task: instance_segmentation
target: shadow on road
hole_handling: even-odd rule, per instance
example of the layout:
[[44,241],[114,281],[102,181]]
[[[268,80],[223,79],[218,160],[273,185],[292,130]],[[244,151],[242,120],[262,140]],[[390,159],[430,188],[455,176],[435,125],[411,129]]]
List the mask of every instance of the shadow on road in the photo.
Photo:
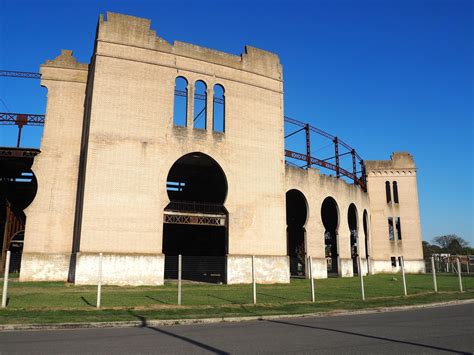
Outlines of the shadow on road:
[[187,337],[181,336],[165,330],[148,325],[145,317],[139,315],[129,311],[130,314],[139,319],[141,323],[140,327],[149,329],[159,333],[167,335],[181,340],[211,352],[218,354],[230,354],[230,353],[200,342]]
[[449,352],[457,354],[464,354],[469,355],[473,353],[461,351],[440,347],[429,345],[400,340],[383,337],[376,336],[353,332],[323,327],[313,326],[282,321],[272,320],[268,320],[268,322],[273,323],[292,326],[308,328],[319,330],[327,331],[356,336],[385,341],[416,346],[421,347],[443,351]]

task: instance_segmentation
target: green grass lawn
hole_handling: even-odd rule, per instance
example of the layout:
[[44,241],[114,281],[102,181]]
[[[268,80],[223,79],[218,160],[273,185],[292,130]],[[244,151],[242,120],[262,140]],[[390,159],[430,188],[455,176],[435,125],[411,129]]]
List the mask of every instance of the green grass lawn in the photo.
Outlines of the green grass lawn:
[[257,285],[257,305],[252,305],[252,285],[219,285],[188,283],[183,283],[183,306],[177,306],[177,286],[175,282],[167,282],[164,286],[154,287],[132,287],[102,286],[102,309],[98,311],[95,307],[97,289],[93,286],[76,286],[58,282],[21,283],[13,280],[9,285],[9,298],[8,307],[0,311],[0,324],[15,323],[37,323],[123,320],[152,319],[165,319],[242,316],[276,314],[290,314],[327,311],[339,309],[351,309],[437,302],[449,300],[474,298],[474,277],[463,277],[464,293],[458,292],[458,276],[448,275],[438,275],[438,294],[434,294],[431,274],[425,275],[407,275],[407,283],[408,297],[403,297],[403,283],[400,275],[379,275],[364,277],[365,284],[366,302],[361,302],[360,294],[359,278],[332,278],[315,281],[316,303],[310,303],[310,280],[295,279],[289,284]]

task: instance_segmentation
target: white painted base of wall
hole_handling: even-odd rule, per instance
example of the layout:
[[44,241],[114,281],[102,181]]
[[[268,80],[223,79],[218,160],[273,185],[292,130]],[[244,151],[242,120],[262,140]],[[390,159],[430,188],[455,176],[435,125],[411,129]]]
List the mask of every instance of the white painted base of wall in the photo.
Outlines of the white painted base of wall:
[[[289,283],[290,279],[289,260],[288,256],[255,256],[255,268],[256,282],[261,284],[280,283]],[[248,255],[227,255],[227,284],[252,283],[252,256]]]
[[352,277],[354,276],[353,269],[353,262],[352,258],[346,259],[340,258],[339,263],[339,276],[344,277]]
[[327,278],[328,274],[327,273],[327,263],[325,258],[312,258],[312,268],[313,278],[316,279],[322,279]]
[[[114,254],[104,253],[102,259],[102,283],[108,285],[129,285],[133,286],[148,285],[164,285],[164,254]],[[75,276],[75,284],[83,285],[92,284],[97,284],[98,279],[99,253],[77,253]]]
[[[401,269],[398,262],[398,257],[397,260],[397,266],[393,267],[390,260],[372,260],[372,267],[374,274],[381,273],[400,273]],[[405,260],[405,273],[424,273],[426,272],[424,260]]]
[[20,281],[62,281],[66,282],[68,279],[68,275],[70,264],[71,253],[59,254],[37,253],[23,253],[21,262],[20,275]]

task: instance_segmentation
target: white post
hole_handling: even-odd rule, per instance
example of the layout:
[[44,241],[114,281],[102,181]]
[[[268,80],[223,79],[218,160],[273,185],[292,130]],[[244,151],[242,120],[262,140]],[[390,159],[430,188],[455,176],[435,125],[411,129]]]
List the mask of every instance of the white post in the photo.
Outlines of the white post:
[[178,257],[178,305],[181,305],[182,299],[182,293],[181,295],[182,290],[181,286],[182,272],[182,256],[181,253]]
[[9,274],[10,260],[11,252],[7,250],[6,259],[4,274],[3,292],[2,295],[2,308],[6,308],[7,304],[8,290],[8,278]]
[[365,301],[365,294],[364,283],[362,270],[361,261],[360,255],[359,254],[357,258],[358,262],[358,271],[360,276],[360,280],[361,292],[362,300]]
[[460,261],[459,257],[457,258],[456,259],[458,271],[459,285],[460,292],[463,292],[462,280],[461,275],[461,270]]
[[310,255],[308,258],[308,267],[310,280],[311,290],[311,296],[312,302],[315,302],[315,297],[314,280],[312,270],[312,258]]
[[402,277],[403,281],[404,291],[404,295],[407,296],[407,291],[405,275],[404,262],[404,257],[402,256],[400,257],[401,265]]
[[432,255],[431,259],[432,273],[433,278],[434,290],[436,292],[438,292],[436,276],[436,272],[435,267],[434,257]]
[[255,256],[252,256],[252,274],[253,292],[253,304],[256,304],[256,285],[255,268]]
[[468,255],[467,260],[467,273],[469,276],[470,270],[470,260]]
[[96,307],[99,308],[101,307],[101,293],[102,275],[102,253],[99,253],[98,273],[98,283],[97,298],[97,302]]

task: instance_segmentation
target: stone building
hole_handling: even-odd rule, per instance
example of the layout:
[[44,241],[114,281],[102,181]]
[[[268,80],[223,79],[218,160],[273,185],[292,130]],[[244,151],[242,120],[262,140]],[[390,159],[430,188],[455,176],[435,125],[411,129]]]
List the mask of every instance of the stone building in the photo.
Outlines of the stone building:
[[41,83],[48,91],[45,126],[39,154],[35,157],[32,169],[38,182],[37,196],[26,210],[26,226],[20,280],[69,280],[79,284],[95,283],[99,256],[102,252],[104,283],[161,285],[166,277],[174,277],[177,255],[182,253],[189,278],[215,282],[242,283],[251,282],[251,262],[254,255],[257,282],[289,282],[290,275],[307,276],[307,256],[311,256],[314,277],[325,278],[331,273],[349,277],[358,271],[356,254],[361,257],[360,271],[364,273],[396,272],[403,255],[407,272],[424,272],[415,165],[409,153],[394,153],[389,161],[365,161],[364,176],[350,184],[339,177],[339,165],[336,177],[323,174],[310,163],[303,169],[285,163],[284,103],[282,66],[277,55],[249,46],[238,56],[180,42],[168,43],[151,30],[149,20],[112,13],[99,19],[93,54],[89,64],[77,62],[70,51],[65,50],[57,57],[41,65]]

